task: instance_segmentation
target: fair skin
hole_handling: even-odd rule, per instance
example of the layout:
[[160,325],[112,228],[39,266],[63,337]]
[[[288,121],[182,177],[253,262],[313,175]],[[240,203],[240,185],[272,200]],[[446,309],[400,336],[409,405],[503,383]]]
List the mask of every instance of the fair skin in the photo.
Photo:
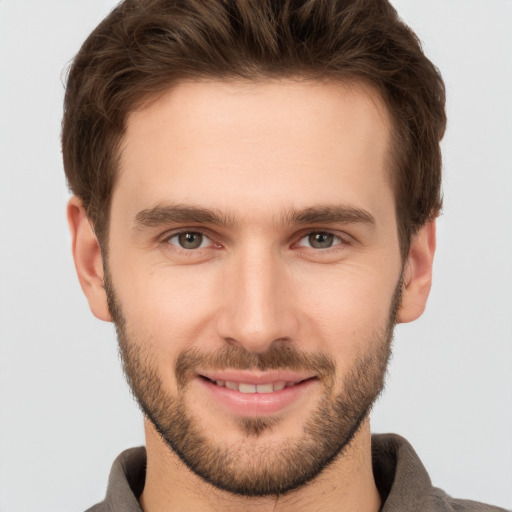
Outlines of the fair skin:
[[[403,269],[404,288],[397,322],[410,322],[422,314],[430,288],[435,239],[434,223],[428,223],[413,237],[407,262],[401,261],[394,201],[388,170],[390,127],[387,111],[377,94],[368,87],[286,80],[255,83],[198,81],[182,83],[128,117],[119,175],[112,199],[108,247],[110,276],[133,339],[156,357],[158,377],[168,393],[180,393],[173,367],[180,353],[188,349],[214,352],[230,345],[261,354],[279,339],[305,353],[325,353],[336,362],[336,393],[360,356],[374,351],[375,333],[386,325],[394,291]],[[237,510],[261,511],[314,510],[377,511],[381,503],[372,474],[369,419],[365,419],[346,450],[323,472],[303,486],[280,497],[243,498],[211,486],[195,474],[170,450],[148,420],[145,424],[148,460],[146,485],[140,501],[145,512]],[[191,379],[184,395],[186,407],[213,443],[236,451],[241,471],[249,467],[254,449],[271,454],[290,440],[301,439],[306,421],[313,414],[326,390],[315,375],[297,375],[229,369],[214,378],[252,384],[308,379],[282,400],[267,394],[222,393],[198,375]],[[102,320],[111,321],[103,283],[104,270],[98,243],[78,197],[70,199],[68,210],[77,273],[93,313]],[[275,424],[257,437],[248,437],[237,419],[271,417]],[[199,248],[184,248],[175,232],[202,233]],[[336,215],[297,220],[301,213],[336,207]],[[330,247],[312,246],[311,233],[332,233]],[[187,221],[177,219],[175,205],[189,207]],[[220,214],[221,218],[197,218],[197,208]]]

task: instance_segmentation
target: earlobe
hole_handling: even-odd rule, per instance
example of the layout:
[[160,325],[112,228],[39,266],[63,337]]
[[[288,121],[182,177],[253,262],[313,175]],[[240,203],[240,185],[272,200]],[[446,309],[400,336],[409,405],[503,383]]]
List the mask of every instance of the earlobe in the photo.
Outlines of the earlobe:
[[68,201],[67,212],[68,223],[72,239],[72,252],[79,281],[82,289],[88,301],[92,313],[98,318],[105,321],[112,321],[107,302],[106,294],[103,283],[104,272],[100,246],[81,201],[78,197],[74,196]]
[[403,323],[410,322],[418,318],[424,311],[430,291],[432,279],[432,269],[433,261],[436,245],[436,230],[435,220],[429,222],[422,226],[412,238],[408,258],[404,269],[403,280],[403,285],[401,305],[397,317],[397,323]]

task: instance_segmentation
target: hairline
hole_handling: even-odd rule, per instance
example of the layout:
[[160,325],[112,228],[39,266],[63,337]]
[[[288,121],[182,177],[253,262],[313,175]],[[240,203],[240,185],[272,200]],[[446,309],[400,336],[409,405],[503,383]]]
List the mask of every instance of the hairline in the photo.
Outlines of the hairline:
[[96,223],[87,211],[96,235],[105,261],[108,254],[108,239],[109,235],[112,200],[116,186],[120,177],[127,125],[130,116],[149,107],[178,86],[187,83],[224,83],[228,84],[237,83],[250,85],[289,81],[299,83],[341,85],[365,91],[367,98],[375,103],[377,111],[381,114],[384,108],[385,117],[384,121],[389,130],[389,137],[385,160],[386,178],[389,182],[393,194],[395,210],[395,217],[401,257],[404,263],[408,252],[411,237],[413,233],[403,233],[401,228],[398,195],[398,170],[400,154],[400,125],[395,116],[387,98],[385,89],[366,77],[360,76],[353,72],[349,72],[345,75],[331,72],[321,75],[314,73],[266,73],[262,71],[258,73],[213,75],[198,73],[194,76],[178,77],[162,82],[156,90],[148,93],[141,93],[138,97],[133,99],[132,106],[125,111],[122,129],[114,138],[114,142],[111,146],[109,158],[112,171],[112,185],[109,198],[105,205],[105,210],[99,213]]

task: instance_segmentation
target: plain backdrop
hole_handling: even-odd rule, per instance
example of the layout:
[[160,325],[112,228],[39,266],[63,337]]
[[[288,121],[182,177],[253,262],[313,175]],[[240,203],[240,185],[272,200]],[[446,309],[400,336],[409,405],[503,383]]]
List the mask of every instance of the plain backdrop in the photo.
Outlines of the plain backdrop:
[[[0,0],[0,512],[43,512],[82,511],[103,497],[112,460],[125,448],[143,443],[142,418],[130,395],[120,370],[113,327],[93,318],[75,277],[65,217],[65,206],[68,195],[63,174],[59,141],[65,69],[84,39],[115,4],[111,0]],[[395,0],[394,5],[423,41],[426,53],[441,70],[447,85],[449,126],[443,143],[445,207],[438,224],[438,249],[431,300],[424,316],[413,324],[398,327],[386,391],[374,409],[372,425],[375,432],[398,432],[413,444],[430,473],[433,483],[455,496],[512,507],[512,38],[512,0]]]

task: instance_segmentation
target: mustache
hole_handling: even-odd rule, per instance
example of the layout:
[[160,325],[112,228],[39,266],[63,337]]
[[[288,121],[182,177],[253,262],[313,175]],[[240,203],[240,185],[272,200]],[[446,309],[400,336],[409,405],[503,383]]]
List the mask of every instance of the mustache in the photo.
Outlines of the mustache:
[[221,348],[213,352],[202,352],[196,349],[188,349],[182,352],[178,357],[175,364],[175,373],[179,387],[183,388],[198,369],[213,369],[220,370],[224,369],[257,370],[261,371],[274,370],[287,370],[302,371],[315,374],[320,380],[332,380],[335,374],[336,366],[334,360],[325,354],[316,352],[312,353],[300,351],[294,346],[286,343],[273,344],[264,352],[259,353],[251,352],[240,346],[229,346]]

